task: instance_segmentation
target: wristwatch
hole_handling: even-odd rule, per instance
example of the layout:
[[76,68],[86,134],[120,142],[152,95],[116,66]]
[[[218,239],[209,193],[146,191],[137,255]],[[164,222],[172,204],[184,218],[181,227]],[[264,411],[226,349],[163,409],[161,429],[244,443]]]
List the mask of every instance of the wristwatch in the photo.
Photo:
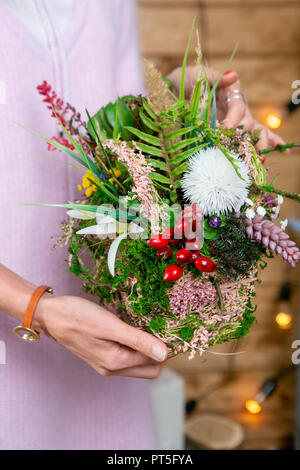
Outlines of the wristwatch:
[[31,342],[37,342],[40,340],[40,336],[39,332],[31,328],[32,321],[39,301],[42,295],[46,292],[53,294],[53,290],[51,287],[42,285],[37,288],[32,295],[29,303],[24,317],[23,324],[18,326],[13,329],[13,332],[20,338],[26,341]]

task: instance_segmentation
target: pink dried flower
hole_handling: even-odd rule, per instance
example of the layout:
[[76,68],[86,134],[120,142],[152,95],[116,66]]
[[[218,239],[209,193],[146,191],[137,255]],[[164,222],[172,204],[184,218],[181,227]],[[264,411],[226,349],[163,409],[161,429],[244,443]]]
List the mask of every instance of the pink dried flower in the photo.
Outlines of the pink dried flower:
[[158,198],[149,175],[153,170],[152,166],[148,164],[143,154],[137,147],[136,143],[133,142],[134,148],[130,147],[126,141],[116,142],[112,139],[104,142],[103,144],[104,148],[108,149],[117,155],[120,162],[124,163],[127,167],[133,179],[134,185],[132,191],[137,197],[141,204],[140,214],[148,219],[151,225],[152,232],[159,233],[159,221],[163,218],[158,203]]
[[290,263],[294,268],[300,257],[300,252],[295,242],[290,239],[289,235],[271,221],[263,219],[263,216],[257,216],[253,219],[244,218],[244,222],[246,226],[246,233],[249,238],[254,240],[278,255],[278,256],[282,256],[284,261]]

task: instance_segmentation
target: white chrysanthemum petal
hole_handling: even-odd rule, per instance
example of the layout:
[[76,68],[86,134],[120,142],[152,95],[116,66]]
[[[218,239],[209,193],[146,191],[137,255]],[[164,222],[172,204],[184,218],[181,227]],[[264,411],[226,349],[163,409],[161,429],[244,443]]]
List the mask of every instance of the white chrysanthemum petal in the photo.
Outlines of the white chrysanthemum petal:
[[249,169],[244,161],[240,160],[236,154],[231,153],[242,179],[237,174],[234,168],[222,151],[217,148],[210,148],[201,150],[191,157],[189,164],[189,168],[183,176],[181,184],[186,199],[191,203],[196,203],[204,207],[204,215],[217,214],[225,214],[233,210],[239,210],[248,195],[248,187],[250,183]]
[[244,202],[245,204],[252,207],[253,205],[254,207],[254,203],[251,199],[247,198],[246,198]]

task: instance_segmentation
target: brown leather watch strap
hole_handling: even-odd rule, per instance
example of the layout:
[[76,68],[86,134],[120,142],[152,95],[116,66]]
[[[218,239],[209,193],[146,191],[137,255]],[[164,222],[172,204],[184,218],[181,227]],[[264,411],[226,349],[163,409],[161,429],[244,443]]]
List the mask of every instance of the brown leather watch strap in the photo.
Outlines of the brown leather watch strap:
[[46,292],[53,293],[52,289],[48,286],[44,286],[42,285],[37,288],[32,295],[25,314],[23,322],[22,327],[30,329],[35,311],[37,307],[37,305],[42,295]]

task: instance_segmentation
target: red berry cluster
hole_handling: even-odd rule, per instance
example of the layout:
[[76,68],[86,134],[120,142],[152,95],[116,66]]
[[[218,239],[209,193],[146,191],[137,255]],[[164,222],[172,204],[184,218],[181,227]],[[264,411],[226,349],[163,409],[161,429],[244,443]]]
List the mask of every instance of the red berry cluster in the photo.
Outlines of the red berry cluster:
[[[183,272],[182,266],[193,263],[199,271],[208,272],[213,272],[216,268],[216,264],[209,258],[200,254],[200,245],[196,238],[192,239],[187,238],[185,235],[191,232],[191,228],[188,222],[183,220],[172,228],[167,229],[163,234],[158,234],[152,237],[149,242],[150,246],[156,249],[156,255],[158,259],[164,259],[168,260],[172,257],[174,249],[178,249],[176,255],[176,259],[179,265],[172,265],[166,268],[163,278],[164,282],[170,282],[178,280],[182,276]],[[190,249],[185,249],[186,245]]]

